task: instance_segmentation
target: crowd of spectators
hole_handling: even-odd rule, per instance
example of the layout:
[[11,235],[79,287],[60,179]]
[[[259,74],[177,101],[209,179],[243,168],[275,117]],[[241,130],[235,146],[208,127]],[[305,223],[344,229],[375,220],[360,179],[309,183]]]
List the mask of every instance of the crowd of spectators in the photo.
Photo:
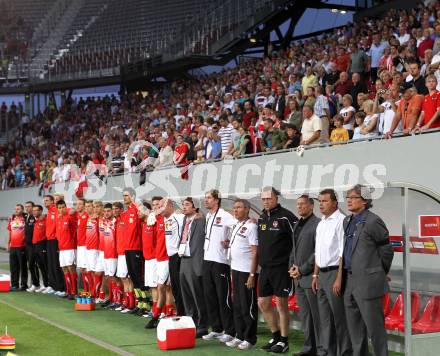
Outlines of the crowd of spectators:
[[[273,151],[320,143],[332,142],[340,144],[349,140],[366,139],[382,136],[389,138],[397,132],[408,134],[440,126],[437,110],[440,105],[440,29],[440,2],[427,2],[412,10],[392,10],[381,19],[366,19],[320,37],[293,43],[286,49],[272,50],[262,59],[245,61],[234,68],[189,80],[176,81],[143,94],[131,94],[74,100],[69,97],[59,109],[51,102],[44,112],[31,119],[25,116],[8,145],[0,149],[1,189],[39,184],[47,188],[51,182],[62,181],[92,173],[102,176],[130,171],[147,171],[173,165],[185,166],[192,162],[200,162],[232,156],[240,157],[251,153]],[[80,168],[74,174],[71,168],[73,164]],[[100,165],[91,169],[89,161]]]

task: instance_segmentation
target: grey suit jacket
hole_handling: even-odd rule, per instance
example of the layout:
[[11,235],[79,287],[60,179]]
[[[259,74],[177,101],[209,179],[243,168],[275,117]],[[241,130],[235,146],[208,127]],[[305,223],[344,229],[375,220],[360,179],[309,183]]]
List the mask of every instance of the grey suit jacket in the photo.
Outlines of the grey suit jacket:
[[294,227],[292,236],[293,242],[293,246],[289,260],[289,266],[297,265],[301,274],[301,278],[296,282],[303,288],[311,288],[312,277],[314,269],[315,259],[316,228],[320,221],[321,220],[312,214],[300,231],[296,244],[294,237],[296,229],[298,226],[298,222]]
[[[388,282],[386,276],[391,268],[394,252],[393,248],[389,240],[389,233],[385,224],[381,218],[367,209],[364,213],[364,220],[358,223],[352,246],[351,268],[352,274],[352,289],[353,293],[364,299],[370,299],[382,297],[389,289]],[[352,216],[347,216],[344,220],[344,231],[346,231]],[[343,242],[346,243],[346,235]]]
[[[189,244],[190,252],[190,257],[192,261],[193,267],[196,272],[196,276],[202,276],[204,253],[205,231],[205,221],[204,217],[199,219],[194,219],[191,225],[190,230]],[[184,227],[186,223],[186,216],[183,222]]]

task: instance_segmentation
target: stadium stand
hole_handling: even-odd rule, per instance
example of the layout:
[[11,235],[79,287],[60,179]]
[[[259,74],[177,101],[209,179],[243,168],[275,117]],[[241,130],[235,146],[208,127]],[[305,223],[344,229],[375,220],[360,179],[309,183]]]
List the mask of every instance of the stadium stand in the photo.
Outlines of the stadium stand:
[[[408,11],[393,9],[381,19],[363,19],[359,22],[318,37],[292,43],[288,48],[270,52],[266,58],[246,61],[232,69],[190,80],[179,80],[153,90],[145,96],[131,93],[120,97],[90,98],[75,101],[70,97],[58,109],[52,101],[44,111],[30,118],[20,110],[2,107],[2,126],[8,114],[9,127],[20,124],[0,151],[1,189],[65,180],[68,174],[60,174],[60,165],[67,162],[81,167],[89,159],[105,165],[107,174],[115,174],[133,170],[141,160],[147,159],[147,170],[174,164],[171,157],[167,158],[156,151],[167,151],[158,144],[162,137],[166,142],[165,147],[175,148],[177,133],[183,135],[189,147],[192,161],[197,162],[221,158],[228,154],[238,157],[251,153],[295,148],[299,146],[326,142],[343,143],[353,134],[355,139],[370,139],[383,136],[390,131],[395,114],[409,102],[415,110],[412,124],[405,115],[403,128],[400,124],[394,132],[417,130],[416,124],[421,110],[421,95],[426,94],[425,77],[430,74],[440,79],[440,45],[439,2]],[[120,32],[133,32],[130,24],[123,25],[116,20],[119,12],[128,17],[136,10],[129,1],[111,7],[93,22],[85,20],[105,6],[105,0],[96,0],[84,4],[83,13],[72,22],[72,31],[63,36],[66,42],[80,26],[86,29],[73,45],[69,56],[60,57],[58,69],[68,70],[68,58],[75,53],[81,63],[96,63],[95,68],[105,62],[119,61],[122,57],[104,57],[106,46],[117,46],[120,38],[102,37],[109,29],[110,24]],[[301,136],[304,106],[311,106],[323,126],[319,136],[307,141],[315,133],[304,128]],[[135,147],[135,160],[128,162],[126,158],[129,145],[138,140],[148,140],[157,150]],[[200,3],[188,2],[188,13],[172,15],[167,12],[170,21],[184,20],[200,9]],[[428,125],[429,117],[421,118],[420,125],[425,129],[439,127],[439,120]],[[157,27],[157,32],[151,32],[151,36],[159,36],[168,26],[166,22],[159,28],[155,22],[147,26]],[[139,38],[134,36],[123,55],[127,59]],[[243,129],[231,126],[234,119],[241,121]],[[103,55],[88,54],[86,49],[95,48]],[[416,56],[423,45],[428,46],[422,56]],[[383,46],[383,55],[378,56],[374,49]],[[215,149],[220,143],[224,147],[223,153]],[[218,121],[223,118],[226,126],[221,128]],[[141,55],[141,47],[137,47],[135,56]],[[374,81],[376,74],[369,68],[377,69],[378,79]],[[235,145],[227,147],[233,136]],[[400,95],[405,92],[407,96],[401,100]],[[347,45],[352,53],[344,52]]]

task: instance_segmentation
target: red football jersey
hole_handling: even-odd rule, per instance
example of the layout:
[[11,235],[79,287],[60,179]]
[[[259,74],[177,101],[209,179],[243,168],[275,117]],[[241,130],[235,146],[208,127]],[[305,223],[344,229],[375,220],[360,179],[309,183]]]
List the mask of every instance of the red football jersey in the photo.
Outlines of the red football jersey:
[[38,219],[36,219],[34,226],[32,242],[34,244],[36,244],[42,241],[46,240],[46,216],[42,216]]
[[98,250],[99,245],[98,226],[98,218],[90,217],[87,219],[86,228],[86,247],[89,251],[93,249]]
[[158,215],[157,217],[156,215],[155,233],[156,239],[156,260],[159,261],[164,261],[168,260],[168,256],[166,246],[166,240],[165,227],[164,218],[162,215]]
[[107,259],[113,258],[117,258],[118,256],[116,249],[116,244],[115,229],[116,219],[105,219],[103,225],[104,225],[103,240],[104,258]]
[[150,260],[156,258],[156,242],[155,225],[149,225],[145,222],[142,222],[142,242],[143,256],[145,260]]
[[142,249],[140,220],[138,216],[138,210],[135,204],[131,203],[128,208],[128,209],[121,214],[121,219],[124,224],[124,230],[125,250],[140,250]]
[[57,238],[56,235],[56,220],[58,215],[58,211],[55,205],[55,203],[48,208],[48,213],[46,217],[46,236],[47,240],[54,240]]
[[116,246],[117,254],[120,255],[124,255],[125,253],[124,228],[124,224],[120,217],[116,218],[115,226],[116,242]]
[[66,214],[64,215],[58,215],[57,219],[56,230],[56,234],[58,241],[58,247],[60,251],[67,250],[72,250],[77,248],[76,240],[77,220],[75,215]]
[[14,216],[9,219],[8,226],[8,231],[10,231],[11,238],[9,247],[14,248],[24,247],[25,245],[25,220],[24,216]]
[[99,251],[104,251],[104,239],[105,223],[105,219],[103,218],[99,218],[98,223],[99,239],[99,243],[98,247]]
[[89,216],[86,212],[82,212],[84,213],[78,214],[77,236],[77,246],[86,246],[86,239],[87,223]]

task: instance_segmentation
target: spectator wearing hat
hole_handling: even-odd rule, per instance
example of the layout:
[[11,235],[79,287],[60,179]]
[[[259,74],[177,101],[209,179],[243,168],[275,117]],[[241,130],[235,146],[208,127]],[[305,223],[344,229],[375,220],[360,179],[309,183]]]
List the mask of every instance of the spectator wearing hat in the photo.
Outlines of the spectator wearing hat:
[[374,354],[384,356],[388,355],[387,333],[384,326],[384,315],[382,303],[382,298],[389,289],[387,277],[391,267],[394,253],[393,248],[389,240],[389,233],[387,227],[380,217],[370,211],[372,203],[370,190],[357,184],[347,192],[347,208],[352,213],[343,220],[344,236],[343,262],[345,281],[344,302],[346,318],[354,356],[361,356],[369,354],[368,338],[370,337]]

